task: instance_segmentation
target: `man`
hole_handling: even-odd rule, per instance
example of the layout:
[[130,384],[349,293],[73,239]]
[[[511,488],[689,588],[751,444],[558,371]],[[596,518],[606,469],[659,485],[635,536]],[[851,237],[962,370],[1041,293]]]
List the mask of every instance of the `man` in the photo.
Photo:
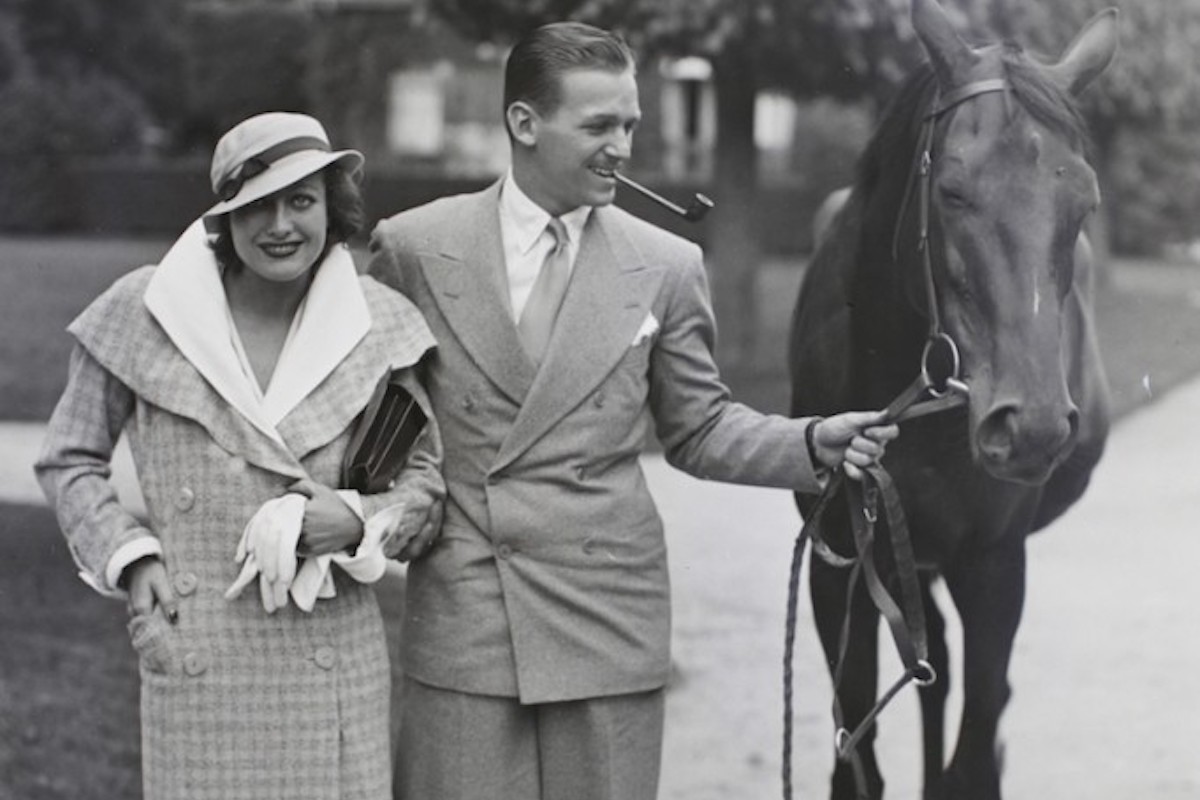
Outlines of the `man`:
[[442,536],[408,571],[404,704],[396,773],[397,797],[406,800],[449,798],[533,800],[653,800],[657,789],[670,640],[669,588],[662,526],[638,464],[652,420],[669,462],[698,477],[816,492],[826,471],[843,465],[851,476],[879,457],[897,430],[872,412],[805,421],[762,415],[731,401],[713,362],[714,323],[700,248],[609,205],[640,115],[633,57],[619,37],[581,24],[559,23],[540,28],[515,46],[506,65],[504,111],[512,148],[512,168],[503,179],[480,193],[444,198],[383,221],[374,233],[372,273],[410,296],[424,312],[439,344],[427,383],[444,440],[448,494]]

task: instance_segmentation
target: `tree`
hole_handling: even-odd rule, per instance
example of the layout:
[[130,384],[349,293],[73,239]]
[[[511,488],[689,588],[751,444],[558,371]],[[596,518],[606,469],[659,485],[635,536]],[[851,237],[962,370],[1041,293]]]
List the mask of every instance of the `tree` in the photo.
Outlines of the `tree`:
[[169,120],[181,115],[187,99],[179,92],[183,74],[180,53],[184,41],[183,4],[177,0],[10,0],[6,13],[15,28],[14,45],[20,49],[25,76],[63,83],[99,80],[121,88],[142,107],[142,113],[155,120]]
[[308,111],[308,75],[313,66],[310,55],[317,37],[312,12],[290,3],[253,3],[240,6],[228,5],[199,6],[187,12],[188,32],[184,56],[186,80],[181,82],[188,100],[184,129],[180,133],[180,140],[209,149],[222,133],[247,117],[265,110]]
[[[154,0],[10,0],[0,7],[0,128],[5,132],[0,144],[0,214],[9,228],[67,225],[73,217],[72,194],[65,182],[66,160],[72,156],[138,151],[157,117],[172,115],[178,107],[173,85],[170,28],[171,5]],[[144,20],[144,25],[126,25],[126,16]]]

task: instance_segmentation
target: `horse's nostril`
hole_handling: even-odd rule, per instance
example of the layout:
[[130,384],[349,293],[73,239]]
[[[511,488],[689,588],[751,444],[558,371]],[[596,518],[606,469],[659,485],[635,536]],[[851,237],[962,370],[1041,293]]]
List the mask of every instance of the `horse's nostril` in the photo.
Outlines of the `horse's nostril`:
[[978,442],[981,452],[990,460],[996,462],[1006,461],[1011,454],[1015,437],[1017,433],[1017,410],[1015,406],[1008,405],[996,408],[989,412],[980,424],[978,434]]
[[1080,422],[1080,414],[1077,408],[1072,407],[1067,416],[1068,427],[1069,429],[1067,442],[1071,443],[1075,442],[1078,434]]
[[1019,465],[1050,464],[1073,447],[1078,435],[1080,420],[1079,409],[1072,407],[1056,414],[1047,409],[1040,413],[1013,403],[995,406],[984,418],[977,429],[977,443],[980,455],[994,467],[1013,468]]

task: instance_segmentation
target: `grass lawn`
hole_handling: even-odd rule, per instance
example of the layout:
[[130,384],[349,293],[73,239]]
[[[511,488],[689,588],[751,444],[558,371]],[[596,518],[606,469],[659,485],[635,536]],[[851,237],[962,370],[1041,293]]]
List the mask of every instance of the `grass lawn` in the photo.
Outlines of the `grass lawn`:
[[98,597],[76,577],[74,566],[49,510],[30,506],[0,507],[0,709],[0,798],[7,800],[112,800],[141,797],[138,723],[138,683],[135,659],[125,634],[124,606]]
[[66,381],[67,358],[73,341],[64,329],[74,317],[119,276],[140,265],[155,262],[164,254],[168,243],[158,241],[67,239],[56,240],[5,238],[0,241],[0,417],[6,420],[46,420]]
[[[140,796],[136,663],[125,635],[123,606],[94,595],[76,577],[67,549],[48,509],[8,505],[0,511],[0,800],[133,800]],[[69,320],[118,275],[140,264],[154,261],[165,251],[165,241],[0,240],[0,419],[44,420],[63,386],[70,340],[63,330]],[[1117,413],[1124,413],[1200,371],[1200,310],[1196,305],[1200,268],[1150,263],[1118,263],[1098,302],[1097,317]],[[789,316],[799,274],[797,264],[767,269],[759,283],[762,326],[758,335],[766,351],[754,366],[723,365],[736,396],[764,410],[784,410],[788,391],[781,369],[763,365],[782,364]],[[400,603],[395,584],[384,585],[382,601],[394,616]]]

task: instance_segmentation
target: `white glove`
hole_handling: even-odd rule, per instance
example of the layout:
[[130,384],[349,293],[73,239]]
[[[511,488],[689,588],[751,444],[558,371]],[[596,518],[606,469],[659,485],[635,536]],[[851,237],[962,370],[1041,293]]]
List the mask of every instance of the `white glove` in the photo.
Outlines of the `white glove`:
[[234,599],[258,574],[261,600],[265,610],[270,613],[287,605],[288,593],[297,572],[296,549],[302,527],[306,498],[300,494],[288,493],[263,504],[246,525],[236,552],[236,560],[244,565],[238,577],[225,593],[226,599]]
[[[402,515],[404,506],[399,504],[375,514],[364,522],[364,534],[353,555],[344,552],[308,557],[300,567],[292,584],[290,594],[297,607],[305,611],[311,611],[317,599],[327,599],[337,596],[330,566],[337,563],[350,577],[361,583],[372,583],[381,579],[386,571],[387,559],[383,552],[382,540],[389,527]],[[362,503],[358,493],[351,490],[339,490],[338,494],[359,517],[363,517]]]

